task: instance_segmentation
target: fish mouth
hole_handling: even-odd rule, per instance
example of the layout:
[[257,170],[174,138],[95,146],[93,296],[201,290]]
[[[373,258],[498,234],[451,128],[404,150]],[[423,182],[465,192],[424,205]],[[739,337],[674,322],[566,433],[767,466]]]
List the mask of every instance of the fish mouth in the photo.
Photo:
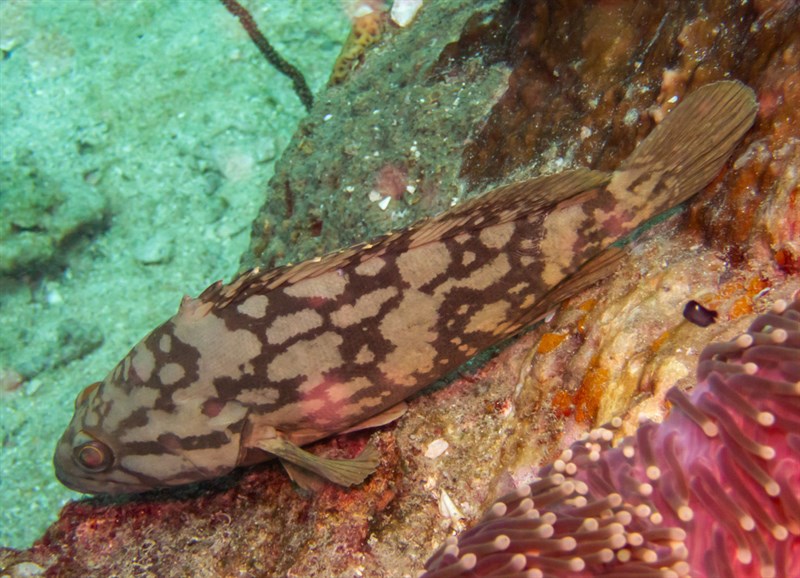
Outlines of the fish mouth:
[[77,471],[75,467],[66,466],[56,458],[54,465],[55,476],[61,484],[73,491],[83,494],[100,495],[110,495],[133,494],[149,491],[155,488],[144,484],[138,484],[128,481],[120,482],[111,478],[97,479],[86,476],[83,472]]
[[76,492],[86,494],[90,494],[109,493],[106,482],[103,483],[104,488],[101,490],[97,484],[91,480],[72,473],[68,472],[57,464],[55,466],[55,476],[59,481],[63,485],[69,489]]
[[137,494],[162,489],[167,489],[200,481],[228,473],[233,468],[225,467],[223,471],[210,471],[197,465],[185,455],[175,454],[181,457],[186,468],[175,478],[165,480],[155,479],[141,473],[126,472],[113,469],[103,474],[92,474],[84,471],[74,463],[72,456],[72,445],[69,440],[62,439],[57,446],[53,459],[53,464],[55,476],[61,484],[73,491],[84,494],[116,496],[126,494]]
[[73,478],[68,476],[64,476],[63,473],[56,472],[57,479],[65,486],[71,490],[82,494],[115,496],[127,494],[133,494],[142,493],[154,489],[146,486],[141,486],[137,487],[130,484],[120,484],[112,480],[98,482],[83,478]]

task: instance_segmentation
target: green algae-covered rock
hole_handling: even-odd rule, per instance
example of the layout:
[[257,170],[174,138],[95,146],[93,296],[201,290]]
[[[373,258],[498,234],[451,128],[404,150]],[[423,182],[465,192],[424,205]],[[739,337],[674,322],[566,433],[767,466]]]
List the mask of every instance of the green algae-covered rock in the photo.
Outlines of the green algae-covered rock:
[[0,269],[0,275],[11,275],[57,264],[64,254],[74,243],[97,229],[102,228],[107,216],[106,200],[89,185],[69,187],[41,172],[33,159],[33,152],[13,162],[3,162],[0,168]]

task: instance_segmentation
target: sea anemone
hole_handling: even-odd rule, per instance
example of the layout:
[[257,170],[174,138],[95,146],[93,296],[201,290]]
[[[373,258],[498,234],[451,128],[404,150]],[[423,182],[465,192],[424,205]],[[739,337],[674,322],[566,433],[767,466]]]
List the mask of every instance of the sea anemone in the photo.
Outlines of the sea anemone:
[[729,342],[711,344],[700,354],[697,385],[689,397],[675,386],[666,394],[673,410],[661,425],[648,421],[634,434],[612,447],[613,430],[622,423],[618,420],[589,433],[539,472],[540,479],[499,499],[475,526],[456,537],[449,537],[425,565],[424,578],[480,577],[597,576],[625,578],[755,576],[766,578],[791,576],[800,566],[800,298],[791,303],[777,301],[770,312],[756,318],[746,333]]

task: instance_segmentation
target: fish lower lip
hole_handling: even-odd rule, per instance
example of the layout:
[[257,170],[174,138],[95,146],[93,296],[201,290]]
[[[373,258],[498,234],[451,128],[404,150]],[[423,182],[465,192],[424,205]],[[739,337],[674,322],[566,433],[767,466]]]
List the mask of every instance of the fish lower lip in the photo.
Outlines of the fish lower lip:
[[100,495],[98,494],[115,495],[145,491],[150,488],[142,487],[138,489],[130,486],[120,488],[118,484],[112,480],[107,480],[100,483],[93,480],[70,475],[56,468],[55,475],[59,482],[72,491],[83,494]]
[[84,486],[84,485],[80,483],[80,478],[76,478],[65,474],[56,470],[55,474],[60,483],[69,489],[76,492],[81,493],[87,493],[87,491]]

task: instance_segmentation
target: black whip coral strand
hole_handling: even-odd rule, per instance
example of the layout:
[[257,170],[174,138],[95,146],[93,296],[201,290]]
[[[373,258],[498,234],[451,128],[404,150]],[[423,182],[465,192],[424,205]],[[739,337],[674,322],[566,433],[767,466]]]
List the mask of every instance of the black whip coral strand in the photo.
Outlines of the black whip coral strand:
[[251,14],[236,0],[220,0],[229,12],[238,18],[242,26],[265,58],[280,72],[291,79],[295,92],[307,110],[311,109],[313,105],[313,96],[301,72],[279,54],[260,31]]
[[636,434],[611,447],[612,431],[621,421],[595,430],[563,452],[557,460],[541,470],[539,480],[499,499],[477,525],[456,537],[449,537],[427,563],[424,578],[489,577],[527,578],[581,576],[656,578],[759,576],[763,578],[789,578],[800,568],[800,298],[792,303],[777,301],[770,312],[757,317],[745,333],[730,342],[709,344],[700,355],[696,386],[689,397],[674,387],[666,394],[673,411],[663,423],[646,422]]

